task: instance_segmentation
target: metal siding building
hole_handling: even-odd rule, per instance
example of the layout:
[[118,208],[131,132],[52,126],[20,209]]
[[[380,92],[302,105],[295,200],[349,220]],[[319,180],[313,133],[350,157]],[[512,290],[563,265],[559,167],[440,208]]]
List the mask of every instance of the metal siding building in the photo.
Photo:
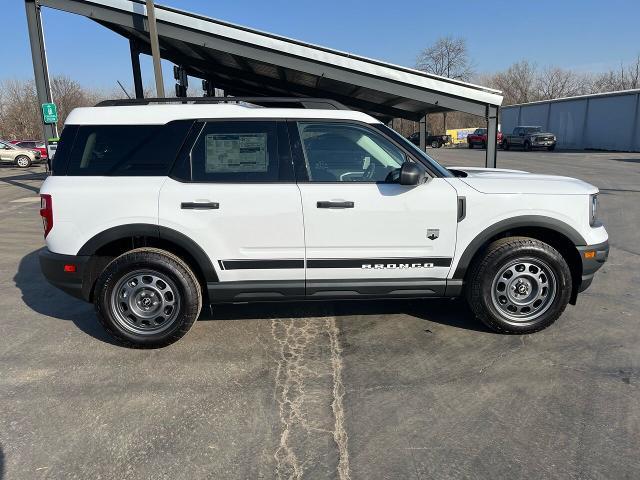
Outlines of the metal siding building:
[[542,126],[544,130],[554,133],[557,137],[558,148],[571,149],[592,149],[626,151],[640,151],[640,90],[625,91],[566,98],[502,107],[500,121],[503,133],[510,133],[515,126],[522,125]]

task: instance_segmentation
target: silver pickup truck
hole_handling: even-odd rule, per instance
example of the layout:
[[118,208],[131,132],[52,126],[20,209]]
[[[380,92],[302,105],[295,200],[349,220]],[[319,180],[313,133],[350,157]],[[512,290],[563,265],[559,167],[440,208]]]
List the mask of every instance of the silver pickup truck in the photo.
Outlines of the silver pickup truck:
[[555,149],[556,143],[556,138],[554,134],[543,131],[541,126],[517,126],[514,129],[512,134],[506,135],[503,140],[503,149],[508,150],[512,147],[518,147],[522,148],[526,151],[536,148],[543,148],[552,151]]

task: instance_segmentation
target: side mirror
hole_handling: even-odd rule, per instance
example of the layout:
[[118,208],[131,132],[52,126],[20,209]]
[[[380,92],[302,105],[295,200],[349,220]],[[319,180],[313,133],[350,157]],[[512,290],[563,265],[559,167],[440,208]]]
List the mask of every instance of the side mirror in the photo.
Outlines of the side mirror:
[[400,185],[418,185],[420,182],[424,174],[422,170],[413,162],[405,161],[402,165],[400,171]]

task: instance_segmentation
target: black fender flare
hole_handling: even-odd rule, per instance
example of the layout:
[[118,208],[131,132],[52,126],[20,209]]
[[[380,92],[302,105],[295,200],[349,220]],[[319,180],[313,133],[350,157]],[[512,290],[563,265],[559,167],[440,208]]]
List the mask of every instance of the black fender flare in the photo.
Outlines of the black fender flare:
[[472,260],[476,254],[488,240],[497,235],[515,228],[530,227],[540,227],[552,230],[567,237],[576,247],[588,244],[582,235],[569,225],[557,219],[550,217],[538,215],[524,215],[502,220],[486,228],[473,239],[463,252],[458,263],[452,279],[464,279],[467,270]]
[[206,282],[218,282],[218,277],[211,260],[205,252],[197,243],[187,236],[173,229],[159,225],[139,223],[141,224],[129,224],[121,225],[104,230],[87,241],[78,251],[77,255],[91,256],[101,248],[111,242],[125,238],[136,237],[150,237],[168,241],[175,244],[190,254],[197,263],[202,272]]

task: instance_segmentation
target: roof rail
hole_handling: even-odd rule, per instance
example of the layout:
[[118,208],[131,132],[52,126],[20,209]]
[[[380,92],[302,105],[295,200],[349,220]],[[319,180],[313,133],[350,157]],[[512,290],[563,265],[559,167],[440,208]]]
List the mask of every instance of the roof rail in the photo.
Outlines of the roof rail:
[[131,99],[118,99],[102,101],[95,105],[97,107],[112,106],[125,106],[159,104],[200,104],[237,103],[242,102],[267,107],[321,109],[350,110],[346,106],[339,102],[331,99],[322,98],[300,97],[177,97],[175,98],[153,98]]

